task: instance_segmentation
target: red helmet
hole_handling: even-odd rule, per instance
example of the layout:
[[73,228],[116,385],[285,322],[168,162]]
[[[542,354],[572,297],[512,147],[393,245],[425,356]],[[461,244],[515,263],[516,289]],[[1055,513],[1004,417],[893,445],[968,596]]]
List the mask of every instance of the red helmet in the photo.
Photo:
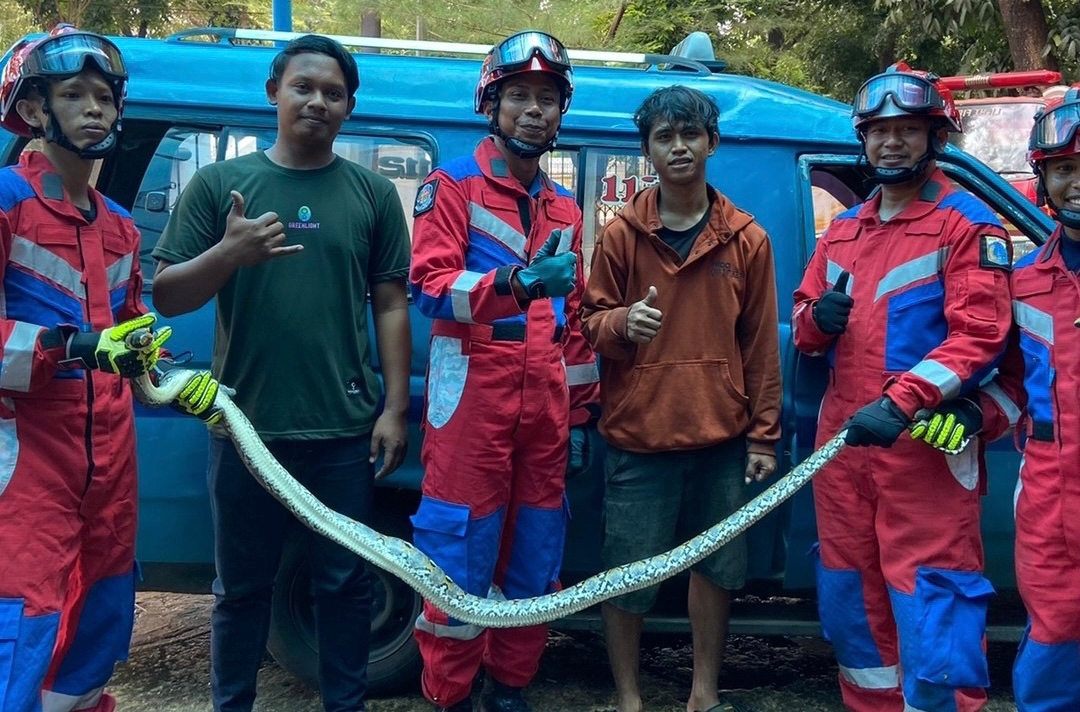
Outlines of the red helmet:
[[521,32],[509,37],[493,47],[484,60],[475,94],[474,107],[475,113],[482,114],[484,102],[495,97],[500,82],[513,75],[530,72],[542,72],[552,75],[560,86],[562,114],[568,110],[573,91],[573,77],[568,52],[559,40],[544,32],[531,30]]
[[30,137],[33,132],[14,108],[35,80],[65,79],[77,75],[85,68],[87,61],[92,61],[96,69],[102,73],[112,86],[119,116],[122,112],[128,74],[119,49],[109,40],[98,34],[80,31],[70,24],[60,23],[44,37],[32,40],[21,40],[13,49],[0,81],[0,125],[15,134]]
[[931,73],[912,69],[903,61],[892,65],[884,72],[868,79],[857,92],[852,109],[854,127],[858,131],[867,122],[875,119],[907,115],[927,116],[938,121],[951,132],[962,132],[961,120],[950,90],[939,82],[939,77]]
[[1050,99],[1044,108],[1036,114],[1029,140],[1028,161],[1034,165],[1050,158],[1076,154],[1080,154],[1080,86],[1079,82],[1068,89],[1063,96]]

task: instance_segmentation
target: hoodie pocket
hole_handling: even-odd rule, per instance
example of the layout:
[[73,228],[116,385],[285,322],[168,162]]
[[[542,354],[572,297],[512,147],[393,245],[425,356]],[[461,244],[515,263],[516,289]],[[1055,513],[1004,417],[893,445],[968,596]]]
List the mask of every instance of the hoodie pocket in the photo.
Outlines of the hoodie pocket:
[[645,364],[635,367],[628,390],[608,415],[608,423],[619,423],[619,428],[638,433],[643,444],[652,445],[660,437],[668,447],[699,446],[739,435],[744,431],[748,422],[747,409],[750,400],[733,378],[728,359],[702,359]]

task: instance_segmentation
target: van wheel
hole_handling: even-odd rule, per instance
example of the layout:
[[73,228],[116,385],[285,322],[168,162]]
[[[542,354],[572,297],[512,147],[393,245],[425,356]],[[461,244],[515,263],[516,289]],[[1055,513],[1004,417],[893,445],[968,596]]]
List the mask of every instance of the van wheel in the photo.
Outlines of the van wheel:
[[[422,665],[420,653],[412,634],[414,623],[422,608],[422,598],[399,579],[374,566],[368,565],[373,581],[372,617],[368,674],[368,692],[370,696],[384,696],[417,685]],[[318,654],[314,621],[309,565],[299,536],[293,536],[286,544],[275,584],[267,649],[276,661],[287,671],[314,689],[318,690]]]

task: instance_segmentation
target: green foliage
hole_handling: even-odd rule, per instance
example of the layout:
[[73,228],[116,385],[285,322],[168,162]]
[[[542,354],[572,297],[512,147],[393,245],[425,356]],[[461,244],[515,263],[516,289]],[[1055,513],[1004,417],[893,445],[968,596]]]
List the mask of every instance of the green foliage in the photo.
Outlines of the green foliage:
[[[900,58],[945,75],[1007,70],[1013,67],[997,2],[982,0],[629,0],[612,41],[607,41],[622,0],[293,0],[293,30],[359,35],[364,11],[379,13],[382,36],[490,44],[515,31],[527,28],[548,30],[573,47],[665,53],[693,30],[710,34],[717,54],[733,71],[787,83],[848,101],[863,80]],[[86,28],[113,34],[161,36],[180,29],[203,26],[271,27],[271,0],[0,0],[0,39],[5,47],[24,33],[48,28],[59,17]],[[1042,3],[1050,30],[1045,50],[1054,54],[1068,80],[1080,79],[1080,4],[1075,0],[1025,0]]]

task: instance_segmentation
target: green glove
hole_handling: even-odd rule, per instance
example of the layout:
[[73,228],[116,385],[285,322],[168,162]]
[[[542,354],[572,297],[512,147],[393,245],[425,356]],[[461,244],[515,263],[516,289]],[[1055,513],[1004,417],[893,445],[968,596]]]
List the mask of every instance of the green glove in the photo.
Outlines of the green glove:
[[570,251],[556,255],[556,251],[562,235],[562,231],[557,229],[552,232],[547,240],[533,258],[528,266],[516,272],[514,276],[530,299],[565,296],[573,290],[576,276],[576,255]]
[[585,471],[590,464],[589,441],[589,435],[585,426],[576,426],[569,429],[569,449],[567,469],[567,475],[571,477]]
[[99,332],[78,332],[71,336],[67,343],[67,361],[80,364],[82,368],[96,369],[130,378],[137,377],[152,370],[157,363],[162,345],[172,333],[171,327],[165,327],[155,333],[151,328],[156,321],[156,315],[151,313],[127,321]]
[[933,447],[949,454],[957,454],[965,449],[971,438],[981,430],[983,423],[982,411],[976,402],[968,398],[960,398],[944,404],[934,411],[927,413],[920,413],[909,429],[913,439],[922,441]]
[[214,379],[209,371],[200,371],[191,376],[188,382],[170,406],[181,412],[198,417],[208,426],[212,426],[220,421],[223,415],[221,408],[215,407],[215,401],[220,385],[218,381]]

